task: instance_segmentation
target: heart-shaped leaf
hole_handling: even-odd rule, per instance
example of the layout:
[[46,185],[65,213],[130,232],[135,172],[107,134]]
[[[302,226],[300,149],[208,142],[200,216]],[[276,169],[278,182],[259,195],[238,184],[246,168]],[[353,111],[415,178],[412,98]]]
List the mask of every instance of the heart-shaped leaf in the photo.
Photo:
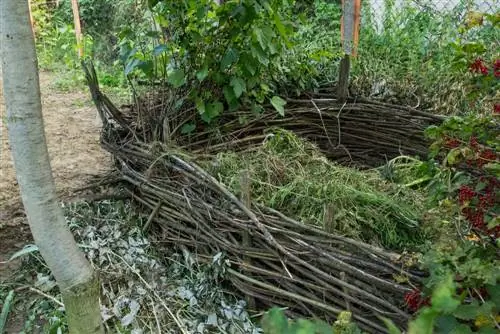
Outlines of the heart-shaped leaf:
[[182,86],[186,83],[186,77],[184,71],[185,70],[179,69],[178,70],[174,70],[168,77],[167,82],[173,85],[175,87],[173,88],[178,88]]
[[286,101],[280,97],[278,96],[273,96],[271,99],[271,103],[281,116],[284,116],[284,106],[286,105]]

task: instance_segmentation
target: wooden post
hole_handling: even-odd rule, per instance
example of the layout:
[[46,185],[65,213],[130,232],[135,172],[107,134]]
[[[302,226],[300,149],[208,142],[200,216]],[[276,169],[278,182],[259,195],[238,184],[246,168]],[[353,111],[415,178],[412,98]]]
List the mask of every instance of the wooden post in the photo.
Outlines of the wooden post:
[[345,55],[340,64],[337,92],[339,102],[344,103],[348,97],[348,92],[350,68],[350,56],[356,57],[357,53],[357,47],[359,39],[360,9],[361,11],[361,0],[342,0],[341,32],[342,49]]
[[[348,298],[345,298],[346,308],[347,311],[351,312],[351,310],[350,303]],[[340,276],[341,280],[347,283],[345,272],[340,272]],[[345,295],[348,295],[348,290],[344,285],[343,287],[343,291]]]
[[350,56],[346,54],[340,63],[339,76],[337,90],[337,96],[339,103],[345,103],[349,95],[349,86],[350,64]]
[[83,57],[83,39],[81,25],[79,13],[78,2],[78,0],[72,0],[72,7],[74,19],[75,32],[77,44],[78,52],[78,57],[81,58]]
[[336,227],[336,223],[334,217],[334,205],[331,203],[329,203],[324,205],[324,209],[323,226],[325,231],[329,233],[333,233],[335,231]]
[[29,12],[31,27],[33,35],[35,41],[36,43],[36,38],[35,25],[33,16],[32,11],[32,9],[31,0],[28,1]]
[[[245,170],[240,173],[240,181],[241,201],[247,208],[251,209],[251,185],[249,171]],[[248,230],[244,230],[242,234],[242,244],[245,249],[249,249],[252,243],[250,234]],[[256,305],[254,297],[248,296],[247,299],[249,309],[255,309]],[[244,256],[244,262],[249,265],[251,264],[251,258],[248,256]]]

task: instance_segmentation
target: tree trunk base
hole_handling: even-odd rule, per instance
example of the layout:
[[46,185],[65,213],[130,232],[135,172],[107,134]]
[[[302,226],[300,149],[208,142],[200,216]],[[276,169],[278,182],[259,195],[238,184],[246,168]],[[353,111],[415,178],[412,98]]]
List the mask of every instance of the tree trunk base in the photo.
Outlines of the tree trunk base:
[[104,333],[104,329],[101,316],[99,299],[100,295],[100,290],[97,276],[94,275],[89,281],[79,284],[67,289],[61,290],[66,312],[69,331],[72,334],[99,334]]

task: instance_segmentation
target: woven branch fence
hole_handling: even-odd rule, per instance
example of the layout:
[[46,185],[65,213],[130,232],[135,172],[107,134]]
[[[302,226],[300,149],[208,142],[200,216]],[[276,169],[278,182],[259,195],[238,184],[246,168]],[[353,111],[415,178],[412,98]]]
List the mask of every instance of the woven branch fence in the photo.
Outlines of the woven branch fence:
[[[267,113],[242,126],[236,119],[250,112],[243,111],[222,118],[218,134],[208,128],[191,137],[178,134],[178,128],[187,121],[159,115],[166,109],[161,103],[139,102],[136,106],[119,109],[100,91],[93,67],[84,67],[91,94],[104,123],[101,139],[103,147],[114,156],[122,179],[128,184],[131,196],[151,214],[147,224],[152,223],[159,232],[158,238],[167,244],[189,248],[202,261],[211,261],[214,254],[222,252],[231,265],[227,270],[228,280],[259,309],[277,306],[287,307],[290,315],[313,316],[332,322],[342,310],[351,310],[356,323],[364,330],[374,333],[388,332],[379,316],[391,319],[403,329],[411,315],[405,311],[404,295],[420,282],[422,273],[403,267],[400,256],[373,246],[300,223],[272,209],[252,202],[248,182],[248,175],[242,174],[242,193],[238,197],[196,164],[197,153],[212,154],[227,149],[251,149],[263,141],[267,127],[277,126],[291,130],[317,143],[329,157],[368,166],[373,165],[400,153],[425,154],[425,141],[422,137],[422,129],[440,119],[413,109],[362,100],[338,105],[327,91],[305,99],[290,100],[285,117],[277,117],[272,113]],[[395,276],[406,278],[407,283],[403,284],[395,282]]]

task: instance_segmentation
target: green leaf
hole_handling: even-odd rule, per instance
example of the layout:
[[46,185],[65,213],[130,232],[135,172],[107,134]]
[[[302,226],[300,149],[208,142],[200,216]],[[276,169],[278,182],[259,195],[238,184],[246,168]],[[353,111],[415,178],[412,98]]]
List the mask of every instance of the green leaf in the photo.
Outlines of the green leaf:
[[446,313],[450,313],[456,310],[456,308],[460,305],[460,301],[454,298],[455,289],[455,285],[453,280],[451,276],[449,276],[439,284],[433,292],[431,302],[432,300],[432,306],[435,310]]
[[274,13],[273,18],[274,22],[281,37],[284,40],[287,47],[291,47],[291,44],[288,38],[287,30],[281,20],[281,19],[277,13]]
[[235,95],[233,88],[229,86],[224,86],[223,89],[223,93],[228,104],[231,110],[233,110],[237,108],[239,106],[238,101],[238,100]]
[[193,132],[197,126],[192,122],[184,124],[181,128],[181,133],[184,134],[189,134]]
[[149,8],[153,8],[154,6],[160,2],[160,0],[148,0],[148,4]]
[[251,109],[252,113],[259,115],[260,114],[264,111],[264,108],[260,105],[256,103],[252,103]]
[[271,38],[272,30],[268,29],[264,30],[259,28],[260,27],[255,27],[253,30],[254,39],[258,42],[262,49],[264,50],[269,47],[268,46],[271,41]]
[[167,51],[167,45],[163,44],[161,44],[157,46],[153,49],[153,54],[154,56],[158,56],[166,51]]
[[185,70],[179,69],[178,70],[174,70],[168,77],[167,82],[173,85],[175,87],[173,88],[178,88],[182,86],[186,83],[186,77],[184,71]]
[[447,155],[446,160],[449,165],[454,165],[458,160],[461,154],[461,150],[457,148],[451,150],[450,151]]
[[205,113],[206,109],[205,102],[200,98],[196,98],[195,102],[195,106],[198,111],[198,112],[200,115]]
[[204,114],[207,117],[211,120],[215,118],[220,115],[223,111],[224,107],[222,103],[218,101],[211,103],[206,105],[206,110]]
[[142,61],[138,64],[137,68],[141,70],[147,77],[151,78],[153,75],[153,73],[154,65],[152,60],[148,60],[146,61]]
[[290,327],[286,333],[295,334],[307,334],[316,333],[316,327],[312,321],[305,319],[299,319],[293,323]]
[[127,62],[124,72],[125,76],[127,76],[136,69],[141,62],[139,59],[134,58]]
[[492,312],[495,306],[492,301],[486,301],[480,305],[475,299],[471,304],[463,305],[459,305],[453,314],[457,318],[463,320],[472,320],[476,318],[481,315],[485,316],[489,316]]
[[331,334],[333,333],[332,326],[331,326],[327,323],[324,321],[320,320],[316,320],[315,325],[315,334]]
[[288,325],[288,321],[284,314],[284,312],[278,308],[274,307],[269,312],[265,314],[262,320],[262,327],[265,333],[270,333],[283,334],[288,333],[289,326]]
[[451,332],[448,333],[455,334],[470,334],[474,333],[468,325],[462,324],[460,324]]
[[401,332],[393,322],[393,321],[389,319],[384,317],[380,317],[381,319],[384,323],[387,328],[389,334],[401,334]]
[[251,47],[252,56],[260,62],[258,63],[260,63],[265,66],[268,66],[269,62],[269,57],[259,44],[252,44]]
[[245,81],[241,78],[237,77],[233,77],[230,82],[230,84],[232,87],[236,98],[239,98],[242,94],[242,93],[246,91],[246,85]]
[[446,316],[441,316],[436,319],[436,326],[437,332],[442,333],[451,333],[459,324],[457,320],[454,316],[450,315],[444,315]]
[[199,71],[196,74],[197,79],[201,82],[208,76],[208,66],[205,64],[203,68]]
[[500,309],[500,285],[496,284],[497,285],[488,285],[487,284],[486,289],[490,297],[490,300],[496,305],[497,309]]
[[253,77],[257,73],[257,69],[258,65],[257,60],[251,55],[247,53],[243,53],[245,54],[242,54],[239,60],[239,64],[240,66],[245,72],[248,76],[252,76]]
[[471,304],[467,305],[459,305],[455,311],[453,313],[454,316],[459,319],[466,320],[471,320],[476,318],[478,314],[478,312],[479,306],[477,301],[473,301]]
[[284,111],[285,113],[284,106],[286,105],[286,101],[280,97],[278,96],[273,96],[271,99],[271,103],[281,116],[284,116]]
[[7,323],[8,316],[11,310],[12,304],[13,306],[14,294],[14,290],[11,290],[8,294],[6,298],[3,303],[2,309],[0,315],[0,333],[4,333],[5,328]]
[[438,314],[431,309],[426,307],[426,308],[421,309],[421,311],[417,318],[409,323],[408,334],[433,334],[434,323],[436,318]]
[[209,115],[208,113],[204,113],[200,115],[202,116],[201,117],[204,122],[209,123],[213,120],[212,119]]
[[39,251],[39,250],[38,246],[34,245],[27,245],[22,249],[16,252],[9,258],[9,262],[24,255]]
[[238,54],[237,50],[233,49],[234,48],[229,48],[226,52],[223,57],[220,65],[220,69],[223,71],[227,69],[234,63],[238,60],[238,58],[239,54]]

